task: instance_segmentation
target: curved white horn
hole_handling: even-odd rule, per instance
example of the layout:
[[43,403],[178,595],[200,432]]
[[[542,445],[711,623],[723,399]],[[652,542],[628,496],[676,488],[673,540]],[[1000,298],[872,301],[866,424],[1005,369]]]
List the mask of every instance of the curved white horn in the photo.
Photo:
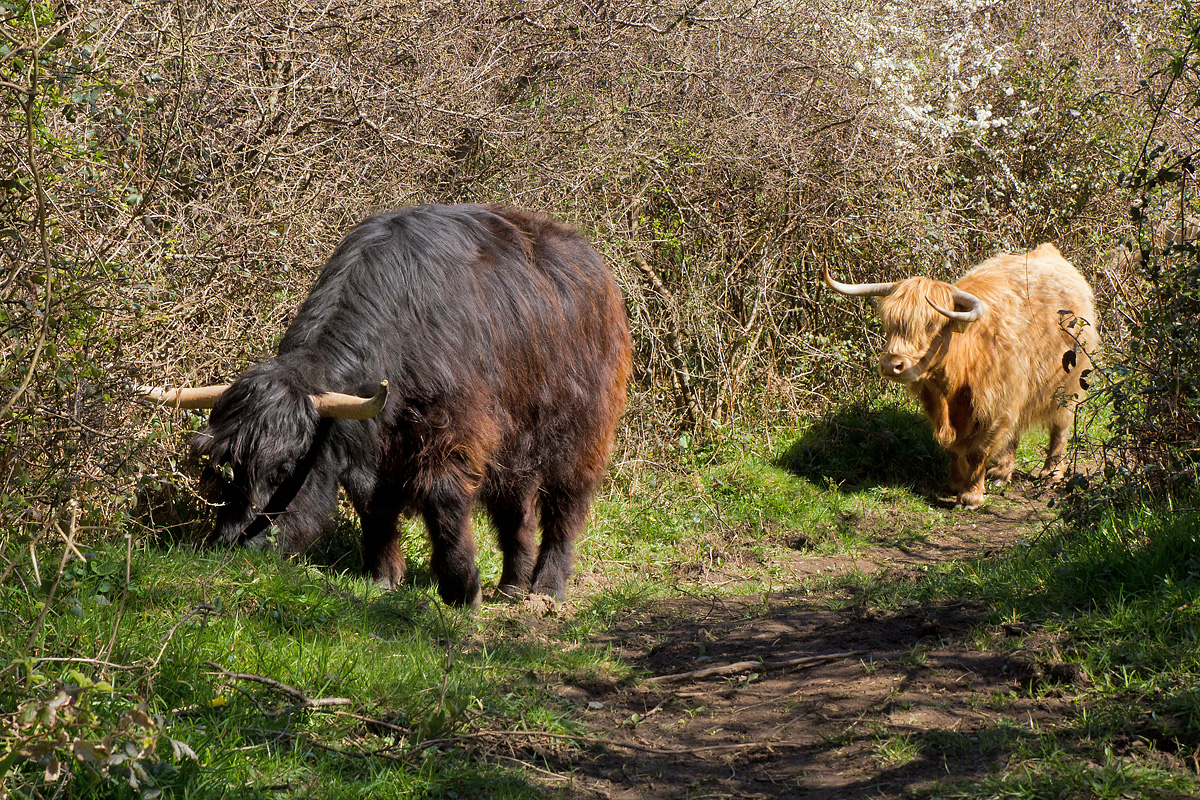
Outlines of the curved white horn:
[[823,269],[824,282],[832,289],[841,294],[848,296],[883,296],[891,293],[896,286],[896,282],[884,283],[858,284],[847,284],[836,281],[829,274],[828,266],[824,264]]
[[313,403],[321,417],[360,420],[368,419],[380,413],[384,407],[388,394],[388,382],[385,380],[380,382],[379,388],[375,395],[369,398],[333,392],[311,395]]
[[212,408],[218,397],[228,388],[229,384],[198,387],[183,387],[172,389],[138,385],[131,387],[136,391],[152,400],[178,408],[189,409],[205,409]]
[[935,303],[927,296],[926,299],[930,306],[949,319],[964,323],[969,323],[980,319],[987,310],[987,306],[983,301],[971,294],[958,289],[952,288],[952,297],[956,305],[966,306],[967,310],[961,311],[947,310]]

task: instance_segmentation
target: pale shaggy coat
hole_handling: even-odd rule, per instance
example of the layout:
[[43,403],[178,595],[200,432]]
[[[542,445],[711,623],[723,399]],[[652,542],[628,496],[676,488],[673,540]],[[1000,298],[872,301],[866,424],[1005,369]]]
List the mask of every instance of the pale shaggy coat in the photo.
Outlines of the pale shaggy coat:
[[951,487],[961,504],[972,509],[983,503],[985,473],[1000,483],[1008,482],[1013,469],[1013,457],[1021,435],[1032,426],[1047,425],[1051,432],[1046,461],[1039,477],[1061,478],[1060,464],[1076,406],[1084,395],[1080,375],[1091,366],[1088,354],[1096,351],[1099,342],[1091,287],[1052,243],[1025,254],[1000,254],[971,269],[953,287],[981,299],[986,307],[981,318],[968,324],[948,320],[929,305],[928,299],[944,308],[954,308],[950,284],[923,278],[906,278],[878,302],[888,341],[880,371],[890,357],[907,359],[912,366],[907,375],[897,376],[920,400],[937,437],[952,459]]

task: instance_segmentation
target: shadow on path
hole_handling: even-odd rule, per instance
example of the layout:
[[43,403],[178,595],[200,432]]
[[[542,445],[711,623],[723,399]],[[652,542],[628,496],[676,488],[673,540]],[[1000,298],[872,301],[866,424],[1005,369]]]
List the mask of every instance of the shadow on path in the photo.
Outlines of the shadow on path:
[[770,662],[808,658],[813,662],[790,668],[746,668],[725,676],[668,681],[645,680],[631,687],[596,684],[559,686],[560,697],[591,728],[592,747],[569,755],[532,746],[525,756],[571,778],[570,797],[618,799],[715,797],[861,799],[899,796],[945,779],[966,780],[985,774],[1017,746],[1062,721],[1072,706],[1067,699],[1029,697],[1028,686],[1048,680],[1048,673],[1014,653],[979,652],[958,644],[977,620],[977,610],[961,602],[876,616],[857,604],[834,610],[829,603],[797,595],[775,595],[768,598],[677,601],[631,615],[611,630],[611,645],[653,676],[673,675],[711,666],[758,660]]
[[949,463],[923,416],[901,407],[853,405],[841,409],[814,422],[775,460],[778,466],[823,487],[834,486],[844,492],[858,492],[876,486],[904,486],[933,499],[939,491],[943,491],[949,474]]

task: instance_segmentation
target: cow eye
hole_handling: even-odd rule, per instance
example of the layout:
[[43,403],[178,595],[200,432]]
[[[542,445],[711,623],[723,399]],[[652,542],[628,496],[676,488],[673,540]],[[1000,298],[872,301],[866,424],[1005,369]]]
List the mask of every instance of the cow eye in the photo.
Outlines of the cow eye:
[[272,475],[272,482],[277,485],[284,482],[292,472],[293,466],[291,463],[285,463],[276,467]]

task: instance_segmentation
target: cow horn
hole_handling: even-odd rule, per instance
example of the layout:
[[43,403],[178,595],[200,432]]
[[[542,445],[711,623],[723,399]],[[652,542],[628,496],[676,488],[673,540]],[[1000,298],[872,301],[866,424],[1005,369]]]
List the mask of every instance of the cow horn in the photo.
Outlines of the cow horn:
[[987,308],[983,301],[971,294],[958,289],[951,288],[952,295],[955,305],[962,305],[968,308],[964,311],[958,311],[948,310],[935,303],[927,296],[926,300],[939,313],[952,320],[964,323],[974,322],[982,317]]
[[[380,388],[373,397],[365,398],[354,395],[332,392],[309,395],[320,417],[362,420],[375,416],[383,409],[388,395],[387,380],[380,382]],[[228,384],[200,387],[187,387],[168,389],[164,387],[134,386],[135,390],[153,400],[173,407],[187,409],[205,409],[212,408],[219,396],[228,388]]]
[[321,417],[360,420],[370,419],[380,413],[384,407],[388,394],[388,381],[380,381],[379,389],[373,397],[368,398],[333,392],[311,395],[313,403]]
[[824,282],[831,288],[842,295],[853,296],[882,296],[890,294],[896,286],[895,282],[887,283],[855,284],[844,284],[833,279],[829,273],[828,266],[824,264],[823,269]]
[[185,409],[203,409],[212,408],[218,397],[228,388],[229,384],[198,387],[183,387],[174,389],[137,385],[131,387],[136,391],[153,400],[173,407]]

